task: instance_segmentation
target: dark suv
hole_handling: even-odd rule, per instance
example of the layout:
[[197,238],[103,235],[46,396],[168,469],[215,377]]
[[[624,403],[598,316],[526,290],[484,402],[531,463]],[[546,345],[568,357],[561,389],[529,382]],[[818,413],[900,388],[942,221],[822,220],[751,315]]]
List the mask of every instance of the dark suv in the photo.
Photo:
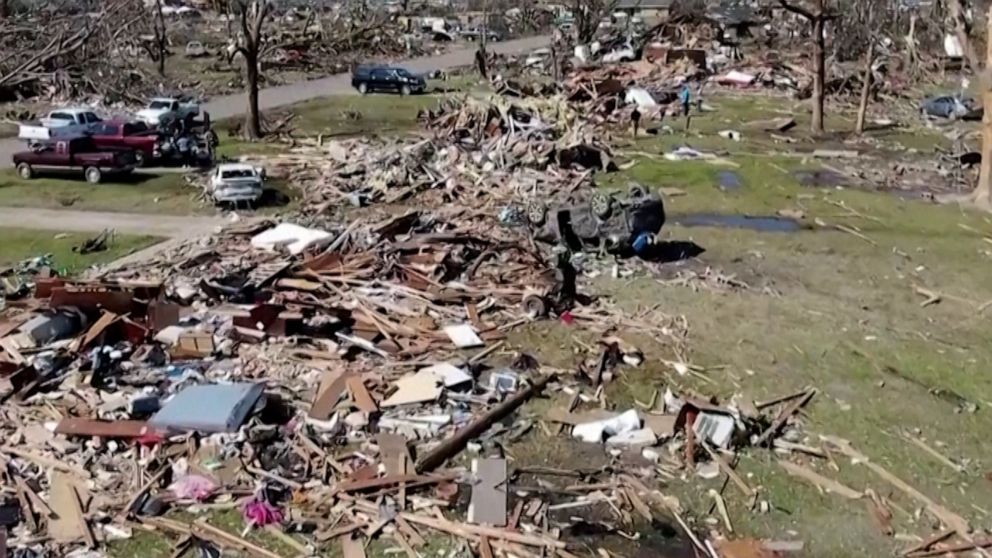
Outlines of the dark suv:
[[378,91],[389,91],[398,92],[403,95],[408,95],[414,93],[423,93],[426,88],[426,82],[422,76],[415,75],[403,68],[383,66],[358,66],[355,70],[352,77],[352,85],[362,94]]

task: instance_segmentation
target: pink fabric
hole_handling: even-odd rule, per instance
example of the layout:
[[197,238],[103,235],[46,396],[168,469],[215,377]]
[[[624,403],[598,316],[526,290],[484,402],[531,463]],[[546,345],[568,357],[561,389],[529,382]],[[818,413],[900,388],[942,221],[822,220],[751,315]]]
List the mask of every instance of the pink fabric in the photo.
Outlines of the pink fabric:
[[218,489],[217,485],[211,480],[205,477],[197,475],[187,475],[178,479],[171,484],[168,488],[180,499],[191,499],[199,502],[207,499]]
[[267,502],[256,499],[245,503],[242,507],[242,511],[245,521],[253,525],[261,527],[271,524],[277,524],[283,522],[284,516],[283,511]]

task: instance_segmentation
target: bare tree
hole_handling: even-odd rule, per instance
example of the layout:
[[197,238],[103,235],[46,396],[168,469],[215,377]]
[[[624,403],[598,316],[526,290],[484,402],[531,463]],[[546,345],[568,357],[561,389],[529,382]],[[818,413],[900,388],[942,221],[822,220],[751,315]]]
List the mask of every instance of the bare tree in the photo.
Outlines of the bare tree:
[[264,40],[263,29],[265,21],[271,12],[272,7],[268,0],[233,0],[232,9],[239,19],[241,30],[238,43],[231,54],[232,58],[236,54],[241,54],[245,64],[246,83],[248,91],[248,109],[243,134],[250,139],[258,139],[262,134],[259,104],[260,54]]
[[150,45],[143,41],[142,44],[148,53],[150,58],[157,63],[157,71],[160,76],[165,76],[165,68],[166,58],[168,54],[168,42],[167,29],[165,23],[161,0],[156,0],[155,4],[152,8],[151,21],[153,39]]
[[824,132],[824,90],[826,78],[825,59],[826,46],[825,29],[827,22],[838,17],[835,13],[827,9],[826,0],[813,0],[811,9],[791,2],[787,0],[779,0],[780,5],[787,11],[798,15],[807,21],[811,27],[814,46],[814,75],[812,99],[812,118],[811,127],[814,132],[820,133]]
[[572,12],[575,22],[578,43],[583,45],[590,43],[594,40],[599,25],[602,19],[613,12],[618,4],[620,0],[573,0]]
[[992,211],[992,110],[988,110],[992,105],[992,77],[988,74],[992,66],[992,4],[990,4],[986,19],[986,58],[983,66],[979,60],[978,55],[970,38],[970,27],[964,15],[965,11],[963,0],[949,0],[949,12],[955,26],[956,34],[969,65],[975,74],[981,81],[983,106],[985,107],[982,126],[982,135],[981,162],[979,179],[971,197],[975,205],[985,210]]

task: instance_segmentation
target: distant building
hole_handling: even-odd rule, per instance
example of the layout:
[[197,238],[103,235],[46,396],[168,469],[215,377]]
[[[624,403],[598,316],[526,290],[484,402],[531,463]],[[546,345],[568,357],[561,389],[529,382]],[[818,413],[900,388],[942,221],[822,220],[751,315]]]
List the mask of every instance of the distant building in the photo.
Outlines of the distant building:
[[667,17],[674,0],[620,0],[615,9],[618,12],[623,12],[633,16],[638,16],[644,19],[655,19]]

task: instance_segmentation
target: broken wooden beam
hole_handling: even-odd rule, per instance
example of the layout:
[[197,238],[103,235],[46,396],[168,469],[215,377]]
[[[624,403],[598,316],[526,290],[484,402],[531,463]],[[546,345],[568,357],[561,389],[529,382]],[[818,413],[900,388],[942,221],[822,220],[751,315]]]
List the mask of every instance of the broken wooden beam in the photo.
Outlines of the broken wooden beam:
[[486,413],[476,418],[417,461],[415,469],[418,473],[429,472],[442,465],[445,461],[461,452],[470,441],[484,432],[493,424],[501,420],[512,413],[525,402],[538,393],[551,381],[554,375],[549,375],[541,378],[526,388],[520,390]]

